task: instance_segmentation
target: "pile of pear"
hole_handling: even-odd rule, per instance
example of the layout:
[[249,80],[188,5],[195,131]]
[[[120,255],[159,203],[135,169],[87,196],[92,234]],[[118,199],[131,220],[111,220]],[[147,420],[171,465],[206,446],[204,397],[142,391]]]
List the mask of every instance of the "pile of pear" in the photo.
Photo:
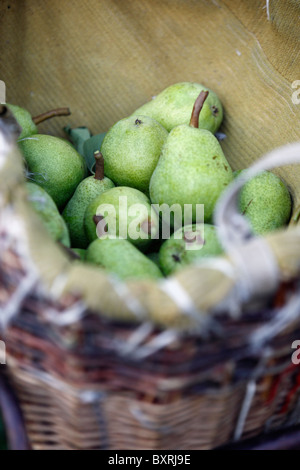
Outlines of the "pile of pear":
[[[191,264],[223,253],[222,241],[214,224],[214,212],[217,202],[226,188],[243,169],[233,171],[222,149],[222,142],[216,137],[224,116],[222,103],[214,91],[198,83],[182,82],[170,86],[125,118],[120,119],[107,131],[100,148],[95,151],[95,172],[91,173],[88,169],[84,158],[68,139],[38,133],[39,118],[32,118],[28,111],[16,105],[7,104],[22,130],[18,140],[18,146],[24,158],[24,164],[28,201],[41,220],[49,234],[69,255],[73,262],[88,263],[105,270],[119,279],[159,279],[173,274]],[[288,185],[274,173],[265,171],[245,184],[240,195],[240,210],[248,219],[255,234],[262,235],[285,226],[291,217],[292,201]],[[153,207],[180,205],[182,212],[181,224],[177,227],[174,219],[165,220]],[[190,224],[184,225],[184,205],[190,205]],[[114,208],[115,218],[108,219],[103,211],[106,205]],[[204,219],[200,224],[197,211],[198,204],[204,206]],[[129,229],[132,223],[137,224],[138,230],[134,238]],[[119,220],[126,220],[125,229],[119,232]],[[170,236],[163,238],[165,223],[168,227]],[[139,214],[133,211],[138,203],[143,209]]]

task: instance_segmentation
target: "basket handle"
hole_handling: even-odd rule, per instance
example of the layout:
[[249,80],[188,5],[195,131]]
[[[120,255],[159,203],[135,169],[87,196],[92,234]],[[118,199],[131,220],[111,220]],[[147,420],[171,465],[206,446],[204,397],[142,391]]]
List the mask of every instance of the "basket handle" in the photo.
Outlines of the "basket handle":
[[258,160],[250,167],[242,172],[225,190],[222,196],[217,203],[214,215],[214,222],[218,229],[220,240],[225,250],[230,253],[246,241],[254,236],[247,218],[241,214],[238,208],[238,203],[240,192],[245,183],[263,171],[274,169],[274,168],[291,164],[300,164],[300,142],[294,142],[274,149]]
[[244,300],[274,292],[277,286],[281,275],[276,258],[265,237],[255,235],[252,230],[249,222],[245,216],[239,212],[239,200],[240,192],[244,184],[263,171],[270,170],[280,166],[300,163],[300,142],[295,142],[280,147],[273,150],[258,160],[250,167],[242,172],[224,191],[216,206],[214,214],[214,220],[220,241],[224,249],[238,270],[239,274],[239,288],[241,293],[240,297]]
[[12,390],[3,374],[0,373],[0,409],[3,419],[7,436],[10,451],[11,450],[30,450],[30,448],[26,433],[24,424],[23,419],[20,408]]

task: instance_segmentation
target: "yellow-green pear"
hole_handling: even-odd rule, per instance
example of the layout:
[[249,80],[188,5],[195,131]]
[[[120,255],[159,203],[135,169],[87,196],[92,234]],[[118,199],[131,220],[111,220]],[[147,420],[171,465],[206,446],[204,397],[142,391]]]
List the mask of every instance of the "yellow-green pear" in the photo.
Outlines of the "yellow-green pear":
[[[211,221],[216,202],[226,187],[233,179],[232,170],[217,139],[210,131],[198,128],[199,114],[209,93],[202,91],[195,102],[189,125],[183,124],[176,127],[171,131],[163,148],[160,158],[151,178],[149,186],[151,202],[160,206],[164,203],[168,206],[177,205],[180,209],[184,225],[203,221],[207,222]],[[204,208],[204,220],[198,220],[197,211],[201,209],[202,204]],[[184,220],[185,211],[188,207],[191,211],[191,220]]]
[[168,133],[162,125],[150,117],[137,114],[121,120],[112,126],[105,136],[101,146],[101,151],[104,157],[105,167],[105,175],[111,179],[119,186],[127,186],[135,188],[148,194],[150,178],[157,164],[161,151],[163,145],[167,139]]
[[195,101],[201,91],[208,90],[209,95],[203,107],[198,123],[198,128],[206,129],[214,133],[217,131],[223,119],[223,108],[220,100],[215,92],[201,84],[193,82],[181,82],[172,85],[166,88],[151,100],[143,105],[134,112],[134,115],[139,114],[145,115],[151,117],[163,125],[169,132],[175,127],[182,124],[189,124],[190,118]]
[[[291,196],[288,187],[280,177],[270,171],[264,171],[245,183],[240,193],[239,204],[240,210],[249,221],[254,233],[258,235],[262,235],[285,226],[288,222],[291,216],[292,202]],[[246,170],[236,170],[234,174],[235,178]]]
[[141,249],[146,249],[158,235],[159,227],[159,220],[155,210],[151,207],[149,198],[143,193],[135,188],[119,186],[108,190],[96,197],[87,207],[84,218],[84,225],[89,242],[107,235],[128,239],[132,243]]
[[163,273],[167,276],[172,274],[198,260],[219,255],[223,253],[223,249],[219,240],[216,228],[214,225],[208,224],[195,224],[184,226],[173,233],[171,237],[163,242],[159,252],[159,265]]
[[28,201],[40,218],[49,233],[54,240],[60,242],[65,246],[70,247],[70,239],[68,229],[60,213],[59,212],[55,203],[49,194],[40,186],[34,183],[27,181],[25,185],[28,195]]
[[67,204],[62,214],[65,221],[68,227],[70,235],[72,247],[81,248],[86,248],[88,245],[88,241],[84,227],[84,218],[85,212],[90,202],[105,191],[114,187],[114,183],[108,178],[104,176],[104,161],[101,152],[97,151],[94,154],[96,164],[94,176],[90,176],[81,181],[77,187],[74,194]]
[[32,117],[29,111],[21,106],[15,105],[11,103],[6,103],[5,105],[12,113],[17,122],[22,130],[18,138],[21,139],[38,133],[38,129],[37,125],[46,120],[53,117],[58,116],[66,116],[70,114],[70,110],[67,108],[62,108],[52,109],[48,111],[37,116]]
[[163,276],[158,266],[126,239],[112,239],[108,237],[95,240],[89,245],[86,254],[86,262],[98,265],[110,272],[115,274],[120,280],[141,279],[161,279]]
[[18,138],[23,138],[38,133],[38,129],[36,124],[34,122],[30,113],[24,108],[10,103],[6,103],[5,105],[12,113],[17,122],[21,128],[22,129],[20,134]]
[[48,192],[55,202],[59,209],[62,209],[72,196],[78,185],[86,175],[86,165],[84,159],[68,141],[54,136],[39,134],[36,134],[19,140],[18,143],[20,150],[24,157],[32,181],[44,188]]

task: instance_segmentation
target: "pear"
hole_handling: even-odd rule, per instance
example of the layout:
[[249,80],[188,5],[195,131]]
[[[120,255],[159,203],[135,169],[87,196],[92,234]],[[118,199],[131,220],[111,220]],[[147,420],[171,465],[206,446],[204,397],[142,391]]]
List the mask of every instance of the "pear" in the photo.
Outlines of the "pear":
[[101,239],[94,240],[88,247],[86,255],[86,262],[98,265],[115,274],[120,280],[141,279],[158,279],[163,277],[161,272],[156,264],[149,259],[131,243],[125,239],[99,238]]
[[134,188],[120,186],[108,190],[95,198],[88,206],[85,213],[84,222],[87,237],[90,243],[97,238],[109,235],[127,239],[141,249],[146,249],[151,244],[151,240],[158,236],[159,226],[159,222],[157,214],[151,207],[149,198],[142,192]]
[[[249,221],[254,233],[258,235],[262,235],[285,226],[290,219],[292,207],[292,199],[288,188],[280,177],[269,171],[264,171],[245,183],[240,193],[239,202],[239,206],[240,210]],[[239,170],[234,172],[235,178],[246,170]]]
[[19,139],[22,138],[30,136],[35,134],[38,133],[38,129],[35,123],[33,122],[31,114],[25,109],[19,106],[13,104],[7,103],[6,102],[6,106],[9,108],[17,122],[21,128],[22,130],[19,136]]
[[[233,174],[230,166],[217,139],[210,131],[198,128],[198,116],[209,93],[202,91],[196,101],[191,116],[190,125],[183,124],[176,127],[170,132],[167,140],[163,147],[161,155],[150,181],[150,197],[153,204],[160,205],[165,204],[170,207],[174,204],[179,206],[184,225],[201,221],[197,216],[197,205],[204,205],[204,221],[210,223],[216,202],[225,188],[233,180]],[[184,220],[185,204],[190,206],[186,208],[191,210],[190,220]],[[175,223],[171,220],[171,224]]]
[[216,227],[210,224],[191,224],[183,227],[174,232],[172,236],[162,244],[159,253],[159,265],[163,273],[167,276],[176,272],[194,262],[201,259],[213,256],[217,256],[223,253],[223,249],[218,238]]
[[68,141],[54,136],[40,134],[36,134],[29,137],[24,138],[18,141],[19,148],[24,157],[32,181],[38,184],[46,190],[52,197],[59,209],[62,209],[72,196],[75,190],[78,185],[86,175],[86,165],[84,159],[74,148]]
[[97,196],[105,191],[114,187],[114,183],[108,178],[104,176],[104,162],[102,154],[97,150],[94,154],[96,164],[95,171],[95,175],[85,178],[77,187],[74,194],[67,204],[62,214],[69,230],[72,246],[79,248],[86,248],[88,244],[88,240],[85,233],[84,226],[84,216],[86,209],[91,201]]
[[49,233],[54,240],[60,242],[65,246],[70,247],[70,239],[68,229],[60,213],[59,212],[55,203],[51,197],[43,188],[36,184],[31,182],[26,182],[25,184],[28,195],[28,200],[31,206],[38,215]]
[[164,127],[155,120],[150,117],[139,115],[134,115],[121,120],[112,126],[105,136],[101,146],[101,151],[104,157],[105,165],[105,174],[114,181],[117,185],[133,187],[148,194],[150,178],[157,164],[161,151],[163,145],[167,138],[168,133]]
[[164,126],[169,132],[175,127],[182,124],[189,124],[190,118],[193,108],[196,99],[201,92],[205,90],[209,90],[209,95],[204,105],[198,122],[199,128],[206,129],[214,133],[218,130],[223,119],[223,107],[216,93],[201,84],[192,82],[181,82],[172,85],[162,91],[158,95],[135,111],[133,115],[140,114],[152,117]]
[[70,114],[69,108],[59,108],[48,111],[33,118],[27,109],[10,103],[6,103],[6,105],[10,110],[22,130],[18,138],[21,139],[38,133],[38,129],[37,125],[46,120],[55,116],[65,116]]

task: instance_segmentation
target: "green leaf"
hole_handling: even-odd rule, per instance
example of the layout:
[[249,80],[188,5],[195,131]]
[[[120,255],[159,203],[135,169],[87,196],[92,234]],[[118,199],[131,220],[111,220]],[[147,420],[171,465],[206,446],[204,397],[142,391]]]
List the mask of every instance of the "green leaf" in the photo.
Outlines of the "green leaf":
[[72,143],[78,152],[83,156],[84,156],[84,152],[83,145],[84,147],[84,142],[91,137],[91,134],[88,128],[83,126],[82,127],[74,128],[69,127],[71,126],[67,126],[63,128],[67,135],[68,134]]
[[83,126],[75,128],[71,128],[70,126],[65,126],[64,130],[69,137],[72,143],[76,149],[84,158],[86,162],[87,167],[90,173],[94,174],[95,172],[94,168],[95,164],[94,152],[97,150],[100,150],[102,142],[106,133],[100,133],[93,136],[92,135],[88,128]]
[[86,140],[85,141],[83,145],[84,158],[85,158],[87,166],[90,172],[93,174],[95,173],[94,169],[95,163],[94,153],[96,150],[100,150],[102,143],[106,133],[103,133],[92,136]]

